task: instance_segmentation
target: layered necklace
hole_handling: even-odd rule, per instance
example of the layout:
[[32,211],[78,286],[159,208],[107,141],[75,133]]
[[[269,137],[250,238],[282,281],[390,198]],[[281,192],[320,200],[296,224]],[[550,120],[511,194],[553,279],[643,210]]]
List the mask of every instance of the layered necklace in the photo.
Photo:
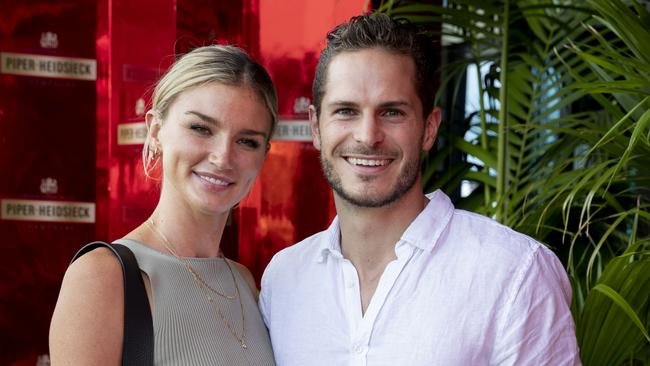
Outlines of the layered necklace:
[[[150,217],[146,222],[150,230],[158,235],[161,239],[166,249],[178,260],[182,263],[192,276],[195,283],[201,290],[211,305],[233,337],[239,342],[242,350],[247,349],[245,333],[245,315],[239,289],[232,269],[227,259],[223,258],[230,272],[235,288],[235,293],[231,295],[226,294],[218,291],[212,287],[203,279],[195,268],[191,265],[190,261],[178,255],[167,238],[156,226]],[[212,294],[215,294],[226,299],[231,300],[238,299],[241,312],[241,321],[242,327],[240,336],[223,314],[218,303]]]

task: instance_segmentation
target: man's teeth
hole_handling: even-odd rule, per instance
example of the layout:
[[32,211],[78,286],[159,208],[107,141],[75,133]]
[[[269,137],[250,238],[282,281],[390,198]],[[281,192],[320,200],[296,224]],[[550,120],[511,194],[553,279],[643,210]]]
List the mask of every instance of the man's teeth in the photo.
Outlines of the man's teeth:
[[353,158],[351,157],[347,159],[350,163],[354,165],[367,166],[382,166],[387,164],[389,160],[381,159],[369,159]]
[[206,176],[201,176],[201,178],[211,183],[224,186],[227,186],[229,183],[225,181],[218,179]]

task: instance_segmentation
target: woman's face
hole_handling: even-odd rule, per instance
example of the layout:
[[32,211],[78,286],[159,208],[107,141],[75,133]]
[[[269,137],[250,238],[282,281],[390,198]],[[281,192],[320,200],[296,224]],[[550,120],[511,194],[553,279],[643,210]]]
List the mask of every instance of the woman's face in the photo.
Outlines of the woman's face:
[[161,199],[171,199],[182,203],[193,211],[214,214],[226,213],[247,194],[260,170],[266,153],[267,140],[271,127],[271,118],[268,111],[256,93],[247,86],[230,86],[214,82],[188,90],[180,94],[170,107],[166,117],[162,124],[153,124],[152,131],[153,143],[158,142],[162,153],[163,184]]

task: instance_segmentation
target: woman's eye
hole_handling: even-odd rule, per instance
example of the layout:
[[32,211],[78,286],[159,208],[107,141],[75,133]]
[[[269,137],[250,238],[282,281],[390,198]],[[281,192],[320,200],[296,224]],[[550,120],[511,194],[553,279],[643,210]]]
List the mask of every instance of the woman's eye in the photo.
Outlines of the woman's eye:
[[203,125],[193,124],[191,126],[190,124],[190,129],[193,131],[203,135],[209,135],[211,134],[211,130]]
[[256,149],[259,148],[260,144],[258,141],[251,139],[241,139],[237,142],[240,144],[252,149]]

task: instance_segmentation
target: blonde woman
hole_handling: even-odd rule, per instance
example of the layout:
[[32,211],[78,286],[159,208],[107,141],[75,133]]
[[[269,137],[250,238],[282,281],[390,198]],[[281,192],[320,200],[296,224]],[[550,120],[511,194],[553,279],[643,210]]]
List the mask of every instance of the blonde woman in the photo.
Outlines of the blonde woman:
[[[151,217],[116,243],[125,245],[134,253],[139,265],[151,307],[154,335],[154,364],[162,365],[274,365],[273,356],[267,332],[256,305],[256,288],[251,273],[242,266],[221,256],[220,243],[229,212],[249,191],[262,166],[277,117],[277,95],[268,73],[239,49],[231,46],[209,46],[196,49],[179,59],[161,79],[154,90],[152,108],[145,116],[149,134],[142,154],[146,172],[158,171],[162,179],[160,199]],[[50,352],[53,365],[119,365],[122,359],[124,290],[121,267],[115,256],[105,247],[84,254],[70,266],[65,275],[50,328]]]

